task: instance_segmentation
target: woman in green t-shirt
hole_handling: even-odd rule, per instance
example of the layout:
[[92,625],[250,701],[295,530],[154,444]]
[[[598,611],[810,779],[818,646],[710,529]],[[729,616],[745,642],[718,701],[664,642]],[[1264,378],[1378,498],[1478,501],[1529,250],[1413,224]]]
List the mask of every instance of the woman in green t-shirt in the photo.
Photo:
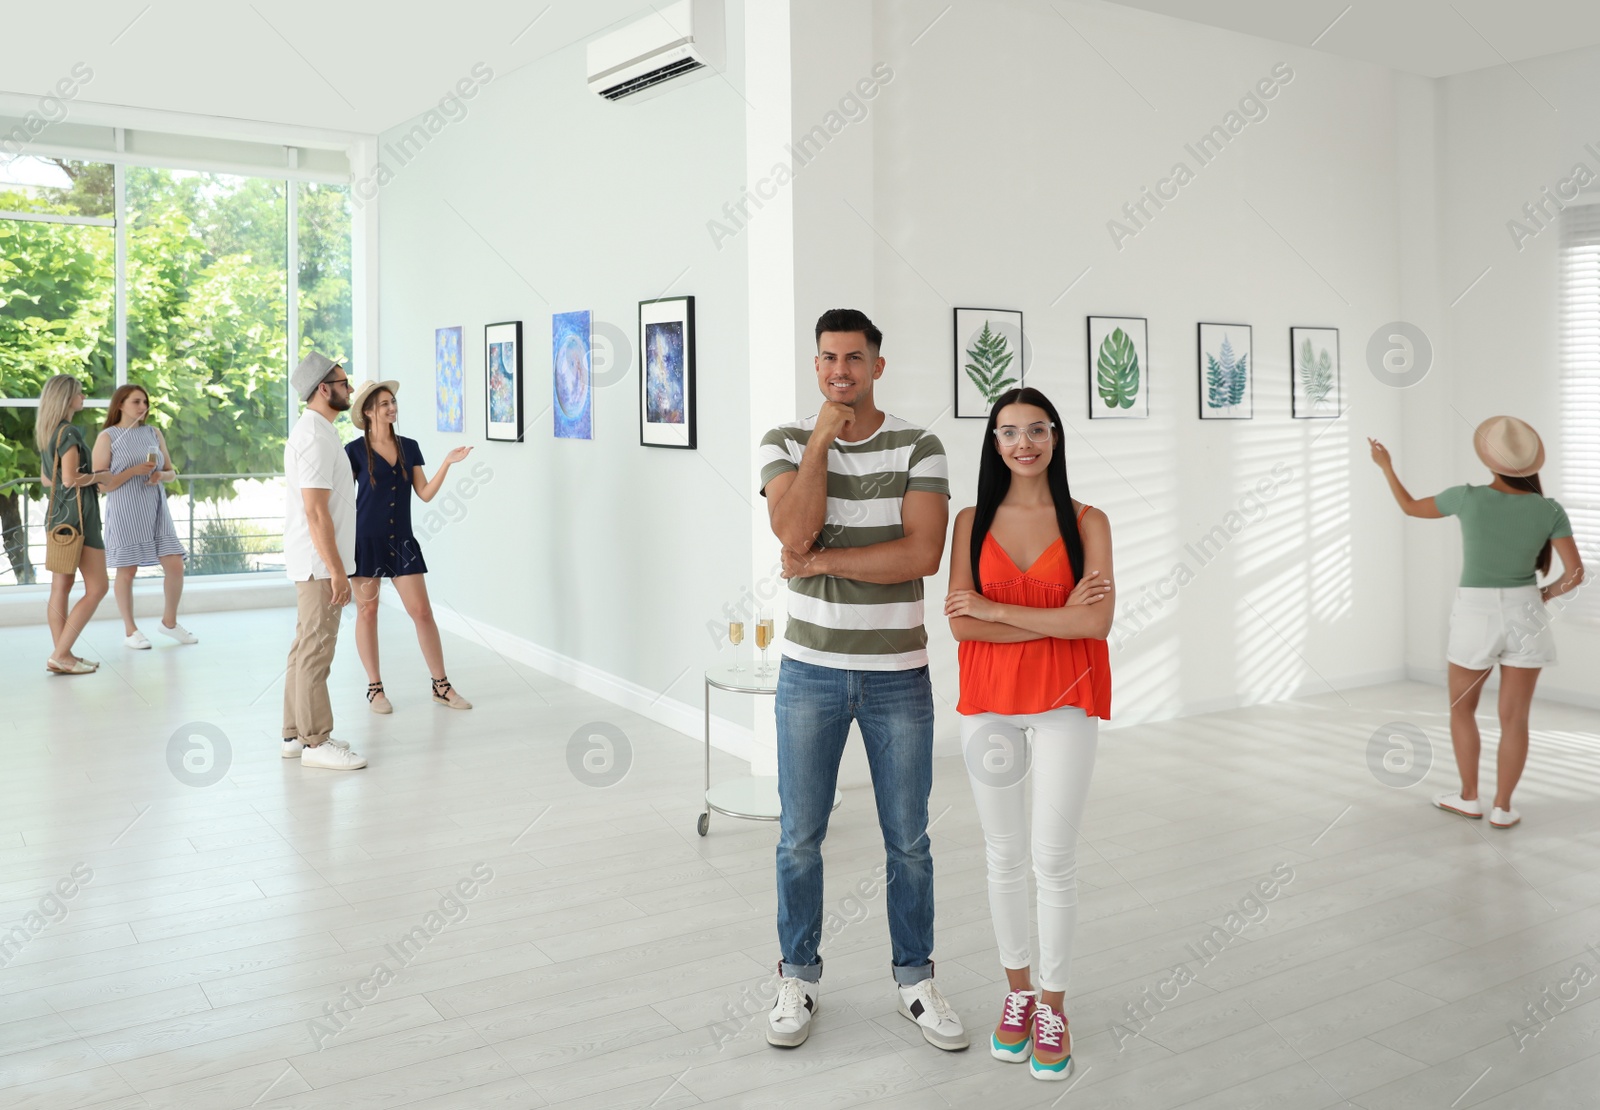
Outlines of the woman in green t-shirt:
[[35,430],[36,443],[42,464],[41,477],[50,494],[47,529],[66,523],[83,530],[84,540],[79,565],[85,593],[69,611],[70,594],[76,574],[53,574],[47,617],[53,640],[53,650],[46,663],[47,669],[59,674],[91,674],[99,665],[72,654],[74,644],[107,592],[108,584],[98,498],[98,478],[93,472],[91,454],[83,431],[71,423],[71,417],[84,407],[83,386],[72,375],[56,375],[46,382],[41,391]]
[[[1508,829],[1521,819],[1510,800],[1528,757],[1530,704],[1541,668],[1557,662],[1547,602],[1578,587],[1585,573],[1565,509],[1544,494],[1537,474],[1544,461],[1544,447],[1533,427],[1513,417],[1497,416],[1483,422],[1474,434],[1475,451],[1494,476],[1488,486],[1455,486],[1429,498],[1412,498],[1395,473],[1388,451],[1377,440],[1369,439],[1373,461],[1383,470],[1395,498],[1406,515],[1423,518],[1458,517],[1463,534],[1463,570],[1451,614],[1447,653],[1451,735],[1462,785],[1459,792],[1443,792],[1434,798],[1435,806],[1473,819],[1484,813],[1478,793],[1480,738],[1475,715],[1482,684],[1497,663],[1500,667],[1499,715],[1501,730],[1491,825]],[[1549,574],[1553,552],[1560,556],[1564,573],[1541,588],[1537,575]]]

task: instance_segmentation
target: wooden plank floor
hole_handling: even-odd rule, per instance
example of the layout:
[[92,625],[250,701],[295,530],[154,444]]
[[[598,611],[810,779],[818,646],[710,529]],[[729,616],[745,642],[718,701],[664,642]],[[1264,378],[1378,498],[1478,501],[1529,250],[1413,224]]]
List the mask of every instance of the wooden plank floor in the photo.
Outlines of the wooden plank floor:
[[[455,637],[446,637],[451,674],[479,708],[459,714],[432,705],[408,621],[386,608],[381,621],[393,717],[370,716],[349,628],[335,664],[338,732],[372,760],[360,773],[312,771],[278,757],[277,724],[290,611],[201,614],[186,619],[203,643],[126,652],[114,622],[93,624],[84,651],[106,665],[95,677],[47,677],[41,629],[0,629],[8,673],[6,772],[0,791],[0,1108],[226,1108],[841,1107],[1466,1107],[1518,1110],[1591,1104],[1600,1076],[1600,713],[1536,703],[1532,765],[1517,799],[1526,823],[1507,833],[1448,816],[1425,804],[1453,775],[1441,690],[1405,683],[1105,732],[1081,850],[1081,920],[1069,1007],[1079,1072],[1068,1090],[991,1059],[980,1045],[1003,993],[985,892],[981,837],[960,760],[939,758],[934,792],[938,977],[980,1046],[956,1055],[933,1050],[894,1009],[882,893],[854,898],[883,858],[857,744],[828,844],[827,907],[851,921],[827,944],[821,1011],[809,1044],[789,1052],[765,1045],[762,1023],[774,960],[773,826],[718,818],[704,840],[694,833],[701,755],[695,742]],[[1380,785],[1368,767],[1368,737],[1392,720],[1416,723],[1433,739],[1433,771],[1409,790]],[[612,722],[629,739],[632,766],[614,786],[587,785],[571,767],[567,738],[592,721]],[[1294,876],[1204,963],[1194,957],[1203,940],[1280,864]],[[200,723],[227,742],[220,779],[169,761],[170,739]],[[1179,991],[1161,984],[1181,961],[1195,974]],[[740,767],[718,755],[719,778]]]

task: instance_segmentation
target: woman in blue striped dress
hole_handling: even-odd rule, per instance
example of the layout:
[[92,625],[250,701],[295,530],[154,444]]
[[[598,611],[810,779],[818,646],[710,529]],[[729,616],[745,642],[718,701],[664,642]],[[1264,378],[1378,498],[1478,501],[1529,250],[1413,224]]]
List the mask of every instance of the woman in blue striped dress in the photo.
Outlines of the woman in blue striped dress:
[[150,649],[151,643],[134,621],[132,587],[139,567],[160,565],[163,571],[164,611],[159,631],[180,644],[195,644],[198,639],[176,621],[183,586],[185,551],[177,536],[162,483],[177,477],[161,431],[146,423],[150,405],[147,392],[140,386],[125,383],[113,393],[105,425],[93,448],[95,470],[111,472],[105,482],[105,533],[107,566],[116,568],[115,597],[124,622],[127,648]]

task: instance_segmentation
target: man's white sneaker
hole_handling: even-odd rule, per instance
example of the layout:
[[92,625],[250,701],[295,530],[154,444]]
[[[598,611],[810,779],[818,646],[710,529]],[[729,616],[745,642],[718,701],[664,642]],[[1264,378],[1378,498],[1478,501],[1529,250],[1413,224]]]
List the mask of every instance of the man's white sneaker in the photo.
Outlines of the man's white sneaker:
[[1520,822],[1521,818],[1520,812],[1514,809],[1502,809],[1498,807],[1494,807],[1491,814],[1490,822],[1493,827],[1501,829],[1508,829]]
[[809,1035],[811,1020],[817,1011],[819,984],[790,977],[780,977],[778,994],[773,1007],[769,1013],[767,1039],[770,1044],[783,1047],[794,1047],[803,1043]]
[[1469,818],[1478,819],[1483,816],[1483,808],[1479,799],[1467,800],[1461,798],[1457,792],[1444,792],[1434,796],[1433,803],[1439,808]]
[[176,641],[180,644],[189,645],[198,643],[198,638],[187,630],[181,625],[176,623],[170,629],[158,621],[158,632]]
[[337,770],[351,770],[363,768],[367,765],[366,759],[344,745],[335,745],[331,740],[314,747],[304,747],[301,753],[301,766]]
[[[305,747],[299,738],[285,738],[282,742],[282,757],[286,759],[293,758],[299,758]],[[333,738],[324,741],[324,746],[330,745],[347,750],[349,746],[348,742]]]
[[151,643],[142,631],[136,629],[134,633],[126,637],[124,642],[126,647],[136,650],[148,650],[152,647]]
[[969,1037],[961,1022],[930,977],[909,986],[896,984],[900,1012],[919,1025],[925,1040],[936,1047],[949,1051],[964,1049],[969,1046]]

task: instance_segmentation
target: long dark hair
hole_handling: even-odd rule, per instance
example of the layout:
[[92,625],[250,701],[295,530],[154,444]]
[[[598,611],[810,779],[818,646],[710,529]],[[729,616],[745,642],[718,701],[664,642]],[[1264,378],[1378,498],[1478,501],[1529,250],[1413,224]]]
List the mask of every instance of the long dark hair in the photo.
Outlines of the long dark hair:
[[[1530,475],[1517,477],[1501,474],[1497,475],[1502,481],[1513,488],[1526,491],[1543,496],[1542,486],[1537,472]],[[1536,568],[1540,574],[1548,574],[1552,561],[1552,542],[1547,538],[1536,559]]]
[[[372,412],[383,394],[394,395],[386,388],[377,388],[372,391],[362,404],[361,413],[363,420],[363,438],[366,455],[370,486],[377,486],[374,464],[374,455],[371,438]],[[411,481],[411,477],[398,432],[394,430],[397,425],[397,420],[391,427],[397,454],[397,462],[409,485]]]
[[119,424],[122,417],[122,409],[128,398],[136,392],[144,395],[148,406],[149,402],[149,394],[145,388],[137,384],[127,383],[117,388],[112,395],[104,424],[104,429],[108,429]]
[[995,402],[990,413],[981,454],[976,506],[972,529],[970,555],[972,576],[976,590],[981,593],[980,559],[983,542],[989,531],[996,512],[1009,490],[1012,473],[1001,455],[994,433],[1000,411],[1010,404],[1031,404],[1045,411],[1054,427],[1052,456],[1047,465],[1047,482],[1054,504],[1058,525],[1071,565],[1075,582],[1082,579],[1084,559],[1083,545],[1073,507],[1060,433],[1062,422],[1057,409],[1042,392],[1031,387],[1021,387],[1002,394]]

